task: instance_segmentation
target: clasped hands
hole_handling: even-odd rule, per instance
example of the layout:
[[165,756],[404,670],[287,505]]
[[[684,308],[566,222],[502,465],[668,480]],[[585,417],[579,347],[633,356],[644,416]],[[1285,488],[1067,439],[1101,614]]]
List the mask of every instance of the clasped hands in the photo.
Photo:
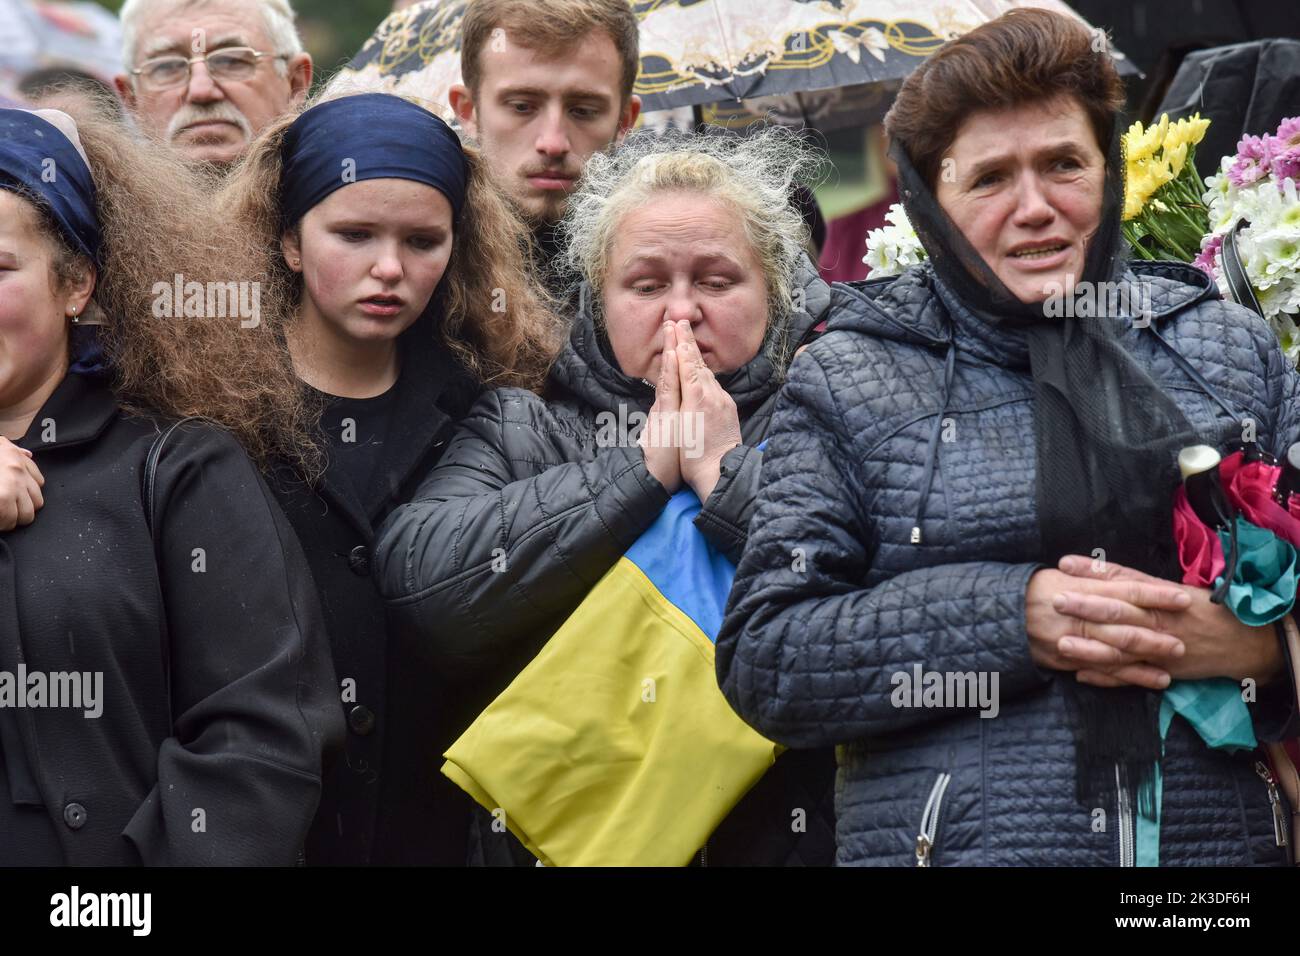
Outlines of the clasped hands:
[[0,437],[0,531],[8,531],[31,524],[44,504],[42,488],[46,481],[34,462],[32,452],[19,446],[5,437]]
[[644,455],[647,469],[670,494],[679,490],[683,483],[691,487],[702,502],[706,501],[720,479],[721,460],[727,451],[742,443],[737,407],[705,363],[688,321],[666,321],[661,326],[663,338],[659,375],[653,404],[638,440]]
[[1253,627],[1240,622],[1227,607],[1210,602],[1210,590],[1159,579],[1120,565],[1076,555],[1062,557],[1056,569],[1042,569],[1031,576],[1026,593],[1026,623],[1032,659],[1041,667],[1074,672],[1080,682],[1102,687],[1139,686],[1157,690],[1166,688],[1172,679],[1229,677],[1239,682],[1250,677],[1261,687],[1280,676],[1284,659],[1272,625]]

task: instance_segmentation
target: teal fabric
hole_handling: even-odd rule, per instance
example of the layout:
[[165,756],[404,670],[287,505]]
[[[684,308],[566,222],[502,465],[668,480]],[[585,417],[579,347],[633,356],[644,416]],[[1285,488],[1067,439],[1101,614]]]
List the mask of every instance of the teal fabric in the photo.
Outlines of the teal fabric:
[[[1201,680],[1173,682],[1162,697],[1159,721],[1161,737],[1163,742],[1176,713],[1189,721],[1208,747],[1232,750],[1256,748],[1257,743],[1248,709],[1242,697],[1239,685],[1229,678],[1213,678]],[[1160,810],[1162,802],[1162,776],[1157,765],[1154,780],[1154,817],[1149,817],[1139,811],[1135,816],[1135,866],[1159,866],[1159,844]]]
[[[1236,520],[1239,556],[1238,562],[1224,602],[1244,624],[1255,626],[1273,623],[1288,613],[1295,603],[1297,578],[1297,552],[1290,543],[1238,516]],[[1230,551],[1230,538],[1226,531],[1219,531],[1225,555]],[[1216,582],[1216,588],[1223,581],[1220,577]]]

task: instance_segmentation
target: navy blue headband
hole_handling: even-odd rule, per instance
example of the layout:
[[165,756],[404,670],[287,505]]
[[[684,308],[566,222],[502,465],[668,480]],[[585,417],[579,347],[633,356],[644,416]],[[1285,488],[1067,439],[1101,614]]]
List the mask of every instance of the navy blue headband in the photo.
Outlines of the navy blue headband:
[[383,178],[398,178],[426,184],[445,194],[457,220],[465,199],[469,171],[459,139],[446,123],[428,111],[397,96],[375,93],[349,96],[322,103],[302,113],[288,129],[283,142],[280,209],[283,228],[292,227],[308,211],[338,189],[355,181]]
[[33,113],[18,109],[0,109],[0,188],[14,190],[20,188],[40,197],[48,206],[61,234],[71,246],[87,256],[98,266],[101,237],[96,211],[95,187],[89,168],[71,141],[55,126]]

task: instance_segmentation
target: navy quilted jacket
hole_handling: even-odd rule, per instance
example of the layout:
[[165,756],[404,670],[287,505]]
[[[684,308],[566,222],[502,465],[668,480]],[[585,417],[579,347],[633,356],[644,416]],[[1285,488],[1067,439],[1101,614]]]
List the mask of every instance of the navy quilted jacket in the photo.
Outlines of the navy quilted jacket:
[[[837,863],[861,865],[1117,865],[1130,863],[1133,832],[1130,794],[1108,807],[1086,808],[1075,800],[1074,748],[1062,690],[1071,676],[1039,669],[1030,658],[1023,596],[1036,562],[1035,453],[1028,351],[1023,332],[993,327],[965,311],[923,265],[894,279],[834,286],[828,332],[795,361],[775,414],[755,514],[717,646],[718,681],[738,714],[769,738],[800,748],[838,744]],[[1260,318],[1222,300],[1204,274],[1187,266],[1159,262],[1133,266],[1151,295],[1155,321],[1145,330],[1126,325],[1122,341],[1174,398],[1196,429],[1217,442],[1234,420],[1253,419],[1261,445],[1276,454],[1300,437],[1300,380]],[[1255,754],[1210,751],[1180,717],[1166,739],[1160,855],[1162,865],[1282,864],[1265,786],[1254,770]],[[900,673],[912,678],[928,672],[998,674],[998,713],[986,720],[977,707],[897,706]],[[1251,712],[1262,740],[1296,732],[1295,690],[1286,679],[1262,691]]]

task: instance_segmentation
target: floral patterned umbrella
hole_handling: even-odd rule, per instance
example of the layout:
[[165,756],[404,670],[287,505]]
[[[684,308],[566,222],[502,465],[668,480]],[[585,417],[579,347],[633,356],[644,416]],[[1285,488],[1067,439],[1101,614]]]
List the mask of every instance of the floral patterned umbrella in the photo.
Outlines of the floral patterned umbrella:
[[[746,111],[784,123],[831,128],[872,122],[885,112],[900,79],[947,41],[1017,6],[1040,6],[1078,17],[1060,0],[665,0],[631,0],[641,26],[641,66],[635,89],[648,113],[707,103],[722,125],[747,125]],[[459,80],[459,33],[466,0],[428,0],[390,15],[332,83],[333,87],[382,90],[414,97],[448,117],[447,90]],[[1121,53],[1111,49],[1122,72],[1137,72]]]
[[67,66],[83,70],[108,83],[121,68],[121,34],[117,18],[109,11],[92,2],[33,2],[29,0],[0,0],[0,95],[13,94],[12,88],[26,72],[42,67]]
[[[689,104],[741,100],[896,82],[946,42],[1014,8],[1035,5],[1078,18],[1063,1],[1047,0],[798,0],[655,0],[634,4],[641,21],[641,71],[636,88],[647,111]],[[1136,72],[1116,51],[1112,51],[1130,72]]]

